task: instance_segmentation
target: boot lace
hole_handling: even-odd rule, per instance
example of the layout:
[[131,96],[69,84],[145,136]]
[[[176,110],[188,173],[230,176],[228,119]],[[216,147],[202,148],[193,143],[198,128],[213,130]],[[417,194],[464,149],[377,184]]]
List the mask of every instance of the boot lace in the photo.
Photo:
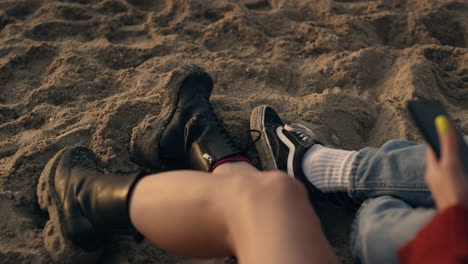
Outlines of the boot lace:
[[208,98],[204,98],[204,102],[209,108],[209,114],[216,122],[216,126],[219,130],[223,137],[231,147],[231,148],[233,151],[237,151],[238,149],[233,139],[228,133],[222,123],[218,118],[214,111],[213,107],[212,106],[209,102],[209,100]]

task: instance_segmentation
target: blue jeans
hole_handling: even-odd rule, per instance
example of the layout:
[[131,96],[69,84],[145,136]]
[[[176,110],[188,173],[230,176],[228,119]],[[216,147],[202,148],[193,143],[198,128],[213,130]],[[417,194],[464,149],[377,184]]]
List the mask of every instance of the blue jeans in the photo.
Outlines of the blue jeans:
[[355,200],[363,202],[355,217],[351,232],[351,247],[353,256],[362,263],[398,263],[397,250],[411,240],[424,225],[426,225],[435,214],[434,203],[424,179],[426,155],[426,146],[412,142],[397,140],[391,140],[378,149],[374,148],[367,148],[360,150],[352,169],[352,185],[349,191],[350,196]]

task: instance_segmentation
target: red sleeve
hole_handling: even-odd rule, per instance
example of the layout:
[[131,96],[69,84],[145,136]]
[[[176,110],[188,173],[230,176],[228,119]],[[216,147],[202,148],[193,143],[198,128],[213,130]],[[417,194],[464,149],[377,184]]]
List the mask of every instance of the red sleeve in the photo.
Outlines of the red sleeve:
[[409,263],[468,263],[468,209],[459,205],[457,205],[445,209],[437,214],[423,229],[419,231],[415,238],[403,247],[399,249],[398,256],[399,254],[400,263],[404,264]]

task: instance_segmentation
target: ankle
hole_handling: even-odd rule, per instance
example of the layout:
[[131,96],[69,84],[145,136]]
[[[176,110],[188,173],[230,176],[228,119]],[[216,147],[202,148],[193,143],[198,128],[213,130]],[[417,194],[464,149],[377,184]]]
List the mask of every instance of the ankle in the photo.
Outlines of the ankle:
[[317,188],[321,191],[324,192],[347,191],[351,184],[351,178],[352,168],[357,155],[357,151],[350,151],[328,148],[321,145],[315,145],[305,153],[302,162],[303,171],[307,179]]
[[237,155],[223,159],[219,161],[211,167],[210,171],[214,174],[230,173],[237,172],[253,172],[258,171],[251,163],[249,159],[244,156],[240,155]]

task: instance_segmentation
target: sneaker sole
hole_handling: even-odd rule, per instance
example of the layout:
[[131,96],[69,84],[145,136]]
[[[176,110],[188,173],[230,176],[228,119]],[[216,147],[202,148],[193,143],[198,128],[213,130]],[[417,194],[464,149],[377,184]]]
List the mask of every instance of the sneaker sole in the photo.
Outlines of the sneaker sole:
[[270,146],[270,143],[266,135],[264,125],[264,115],[265,109],[269,106],[265,105],[261,105],[256,107],[251,113],[250,118],[250,129],[261,131],[262,134],[260,139],[256,145],[257,151],[259,155],[263,169],[268,170],[273,170],[278,169],[273,154],[273,152]]
[[100,255],[101,251],[87,252],[75,245],[68,239],[63,226],[64,220],[63,212],[59,208],[61,202],[55,190],[54,181],[56,168],[64,154],[78,147],[69,147],[61,150],[48,162],[41,174],[39,180],[37,187],[37,197],[40,208],[49,213],[49,218],[42,232],[44,244],[45,247],[54,260],[67,263],[93,263],[97,261]]

